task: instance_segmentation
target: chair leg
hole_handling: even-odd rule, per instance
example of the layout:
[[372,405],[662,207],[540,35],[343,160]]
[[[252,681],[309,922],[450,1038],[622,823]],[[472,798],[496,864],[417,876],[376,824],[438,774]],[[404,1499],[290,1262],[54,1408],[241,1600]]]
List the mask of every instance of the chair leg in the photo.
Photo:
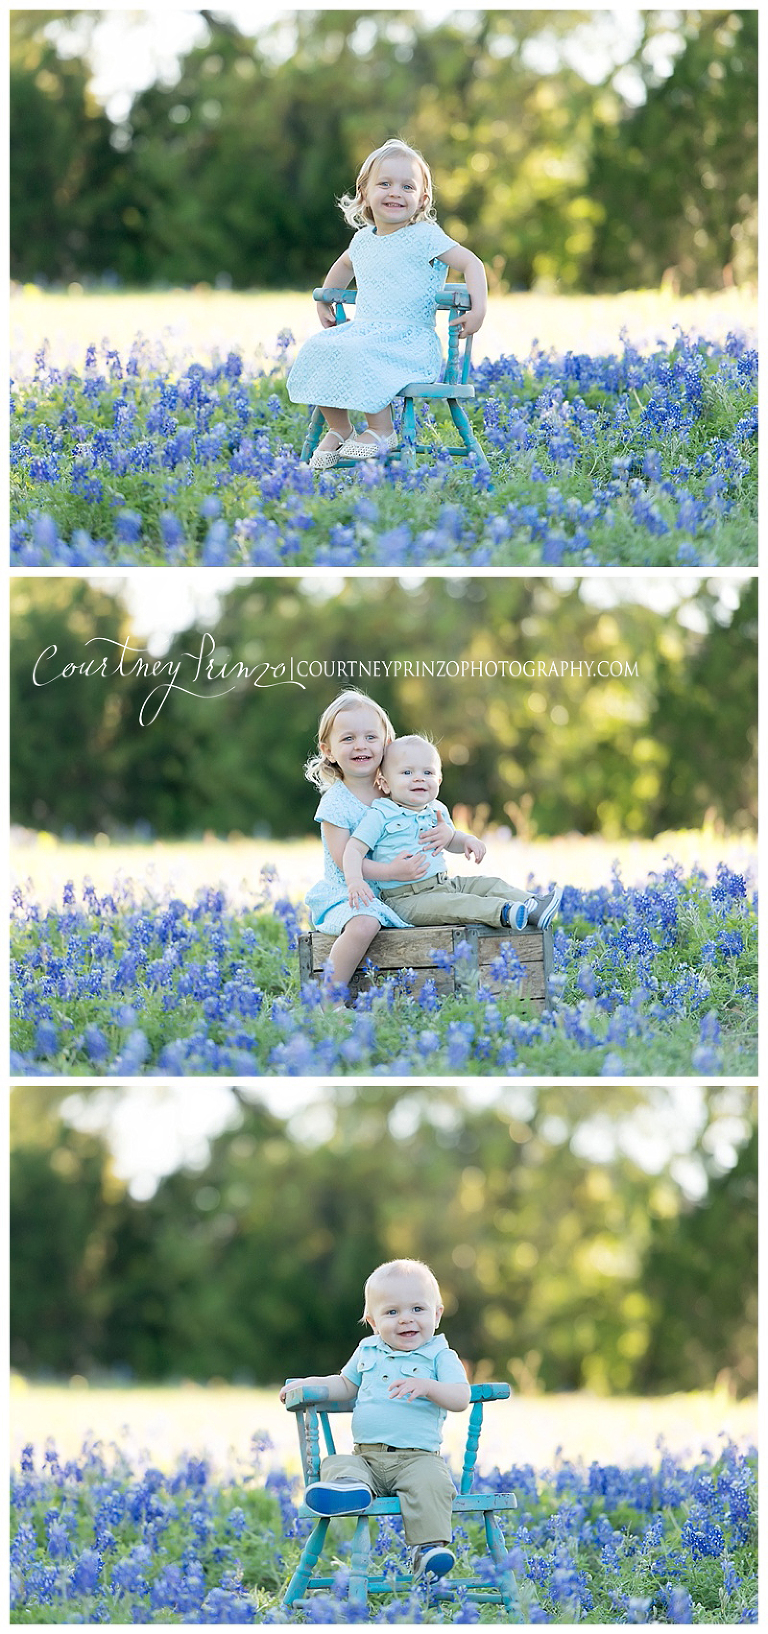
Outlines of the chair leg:
[[408,471],[416,468],[416,445],[417,437],[414,398],[404,397],[401,427],[401,447],[400,462]]
[[300,457],[302,462],[308,462],[317,447],[321,437],[324,418],[320,411],[319,407],[314,407],[310,417]]
[[283,1599],[283,1604],[290,1605],[303,1596],[307,1589],[314,1569],[319,1561],[330,1521],[330,1517],[323,1517],[317,1522],[305,1544],[297,1567],[291,1579]]
[[474,434],[471,424],[465,410],[458,400],[448,399],[448,406],[452,419],[467,450],[476,454],[484,466],[490,471],[490,464],[484,451]]
[[[512,1622],[523,1623],[522,1611],[516,1579],[513,1571],[509,1568],[499,1572],[499,1589],[504,1606]],[[487,1545],[497,1565],[501,1566],[506,1559],[507,1551],[500,1525],[492,1511],[486,1511],[484,1516]]]
[[357,1522],[351,1548],[351,1568],[349,1584],[349,1601],[359,1605],[366,1605],[368,1596],[368,1581],[371,1546],[369,1519],[362,1514]]

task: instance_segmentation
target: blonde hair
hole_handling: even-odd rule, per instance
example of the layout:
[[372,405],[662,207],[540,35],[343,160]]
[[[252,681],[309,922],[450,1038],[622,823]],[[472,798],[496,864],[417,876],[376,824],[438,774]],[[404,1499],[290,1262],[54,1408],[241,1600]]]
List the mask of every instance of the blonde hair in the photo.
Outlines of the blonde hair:
[[402,747],[419,746],[432,750],[437,759],[439,767],[442,771],[442,761],[438,750],[434,742],[429,738],[420,734],[411,734],[394,738],[386,744],[385,751],[382,761],[382,770],[385,770],[385,765],[388,754]]
[[347,194],[342,195],[337,202],[349,227],[361,227],[373,225],[374,218],[366,197],[366,190],[373,171],[380,161],[398,152],[415,160],[422,173],[425,200],[408,225],[412,225],[421,220],[436,221],[436,215],[433,203],[433,185],[430,169],[420,152],[399,138],[389,138],[379,147],[367,156],[358,172],[354,196]]
[[327,742],[337,716],[345,710],[363,706],[371,707],[377,715],[384,731],[385,747],[395,736],[394,727],[385,711],[373,698],[356,689],[347,689],[337,696],[327,707],[321,716],[318,728],[318,752],[307,761],[304,770],[306,778],[323,791],[342,779],[342,774],[337,764],[329,759],[323,751],[322,745]]
[[436,1305],[441,1306],[442,1302],[439,1285],[431,1269],[425,1262],[408,1258],[404,1258],[382,1263],[370,1274],[365,1283],[365,1305],[362,1322],[370,1322],[369,1305],[370,1294],[375,1291],[377,1284],[384,1281],[389,1277],[397,1275],[419,1275],[434,1296]]

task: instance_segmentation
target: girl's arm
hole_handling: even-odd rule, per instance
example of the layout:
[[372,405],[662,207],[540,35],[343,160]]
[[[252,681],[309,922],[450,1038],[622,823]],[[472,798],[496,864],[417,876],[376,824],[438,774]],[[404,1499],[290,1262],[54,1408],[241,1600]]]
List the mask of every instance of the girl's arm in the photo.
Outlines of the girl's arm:
[[343,870],[348,888],[350,906],[362,907],[374,900],[374,893],[366,883],[362,873],[364,859],[369,848],[364,842],[351,837],[346,845],[343,856]]
[[464,278],[471,301],[470,310],[450,320],[450,326],[458,326],[459,338],[463,339],[479,330],[487,314],[487,280],[483,263],[475,254],[463,246],[454,245],[436,258],[443,263],[463,273]]
[[[404,880],[421,878],[428,866],[428,859],[420,852],[412,853],[404,852],[390,861],[374,861],[371,857],[365,856],[362,865],[363,878],[381,881],[392,879]],[[326,845],[336,865],[344,872],[344,851],[351,837],[350,831],[323,821],[321,829]]]
[[[344,287],[346,290],[354,276],[353,264],[347,252],[344,252],[330,268],[323,282],[323,288]],[[317,307],[322,327],[334,327],[336,323],[335,311],[332,305],[324,302],[317,302]]]

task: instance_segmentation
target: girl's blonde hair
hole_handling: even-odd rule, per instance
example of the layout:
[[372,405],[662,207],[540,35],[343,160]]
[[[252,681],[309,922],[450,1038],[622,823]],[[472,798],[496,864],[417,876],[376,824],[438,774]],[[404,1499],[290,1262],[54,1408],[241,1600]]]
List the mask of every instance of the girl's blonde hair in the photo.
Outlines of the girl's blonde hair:
[[365,158],[357,177],[355,195],[344,194],[337,201],[349,227],[362,227],[373,224],[374,218],[366,197],[366,190],[373,171],[380,161],[396,153],[402,154],[416,161],[422,174],[425,197],[423,205],[415,215],[409,225],[422,220],[435,221],[436,217],[433,202],[433,185],[430,169],[420,152],[399,138],[390,138]]
[[305,777],[322,790],[329,788],[336,782],[342,779],[342,774],[337,764],[329,759],[323,751],[322,745],[327,742],[337,716],[345,710],[363,706],[370,707],[377,715],[383,729],[385,745],[395,737],[394,727],[385,711],[373,698],[356,689],[347,689],[337,696],[322,714],[318,728],[318,753],[310,758],[305,765]]
[[394,1275],[419,1275],[434,1297],[436,1305],[442,1305],[439,1284],[431,1269],[424,1261],[407,1258],[381,1263],[369,1276],[365,1284],[365,1307],[362,1322],[370,1322],[369,1301],[371,1293],[376,1291],[377,1284]]

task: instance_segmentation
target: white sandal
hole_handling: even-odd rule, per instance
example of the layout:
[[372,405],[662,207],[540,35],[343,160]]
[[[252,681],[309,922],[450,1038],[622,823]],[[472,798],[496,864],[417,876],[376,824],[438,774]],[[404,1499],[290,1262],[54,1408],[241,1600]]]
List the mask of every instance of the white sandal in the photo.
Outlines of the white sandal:
[[314,471],[323,471],[334,467],[337,463],[340,456],[341,449],[344,444],[344,437],[330,428],[326,435],[331,435],[339,439],[337,448],[316,449],[309,462],[310,468]]
[[395,450],[397,446],[397,434],[394,430],[388,436],[381,436],[369,430],[367,436],[375,438],[373,442],[363,440],[363,436],[357,432],[353,432],[349,438],[344,442],[339,452],[339,457],[345,459],[364,460],[377,457],[381,457],[387,453]]

